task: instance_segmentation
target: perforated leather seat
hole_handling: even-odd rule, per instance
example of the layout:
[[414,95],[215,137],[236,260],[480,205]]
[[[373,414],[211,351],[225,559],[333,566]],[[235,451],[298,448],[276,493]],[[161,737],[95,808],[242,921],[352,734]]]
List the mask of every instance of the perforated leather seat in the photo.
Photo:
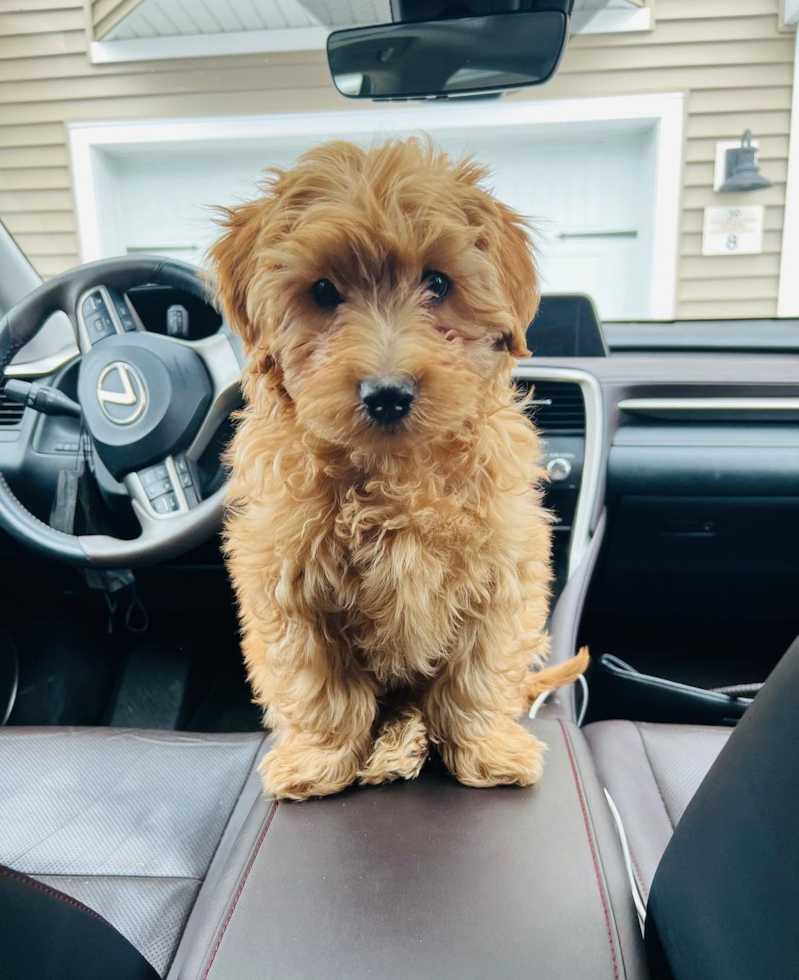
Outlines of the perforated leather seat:
[[[588,963],[593,978],[640,980],[644,977],[643,950],[616,835],[585,741],[574,724],[538,719],[527,724],[549,745],[547,778],[539,788],[474,790],[457,784],[439,765],[430,764],[416,781],[364,788],[299,805],[263,798],[255,766],[263,736],[206,736],[110,730],[0,729],[0,862],[27,874],[33,890],[50,887],[85,904],[78,926],[85,961],[93,912],[102,914],[133,946],[105,943],[109,969],[76,970],[74,963],[76,932],[74,910],[54,902],[61,919],[38,931],[40,944],[58,947],[62,959],[30,971],[16,935],[31,929],[31,913],[18,900],[23,884],[0,875],[0,908],[14,887],[12,912],[0,917],[0,960],[8,980],[158,980],[284,980],[288,977],[347,978],[436,978],[528,977],[532,966],[550,979],[577,977]],[[16,953],[9,969],[8,936]]]
[[223,836],[234,837],[261,788],[253,769],[264,742],[264,734],[219,735],[113,729],[17,728],[0,728],[0,865],[19,873],[14,884],[32,880],[40,894],[67,896],[104,918],[133,945],[161,976],[165,976],[201,884]]
[[678,823],[691,800],[730,736],[732,729],[725,727],[662,724],[628,721],[602,721],[585,726],[583,732],[588,742],[601,780],[614,802],[622,819],[635,875],[643,900],[647,900],[656,869]]

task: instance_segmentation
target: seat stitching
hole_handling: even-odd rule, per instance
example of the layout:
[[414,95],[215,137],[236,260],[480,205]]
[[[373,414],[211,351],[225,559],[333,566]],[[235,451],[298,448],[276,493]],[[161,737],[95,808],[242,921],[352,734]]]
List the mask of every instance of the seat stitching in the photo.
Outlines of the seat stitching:
[[51,887],[24,874],[5,867],[0,867],[0,875],[4,875],[59,899],[87,913],[112,928],[114,928],[105,918],[87,906],[75,899]]
[[236,894],[207,967],[201,980],[207,980],[209,974],[222,943],[226,931],[235,911],[260,850],[279,806],[279,801],[276,800],[266,821]]
[[610,913],[601,878],[599,861],[590,825],[586,804],[577,774],[577,770],[568,734],[562,720],[558,719],[565,745],[582,814],[601,902],[604,914],[606,928],[611,955],[614,980],[619,980],[620,975],[618,958],[614,940]]
[[675,829],[675,824],[672,818],[666,803],[661,786],[656,774],[655,768],[649,755],[643,735],[639,724],[631,722],[639,736],[643,752],[648,765],[659,796],[668,820],[672,831]]

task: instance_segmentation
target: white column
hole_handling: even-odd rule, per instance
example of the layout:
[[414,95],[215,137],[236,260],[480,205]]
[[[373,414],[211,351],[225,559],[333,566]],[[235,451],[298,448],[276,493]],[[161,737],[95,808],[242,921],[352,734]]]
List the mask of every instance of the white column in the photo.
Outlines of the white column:
[[[799,30],[797,30],[794,69],[791,122],[788,158],[788,168],[779,289],[777,313],[779,317],[799,318]],[[787,23],[796,23],[799,19],[799,0],[785,0],[785,15]]]

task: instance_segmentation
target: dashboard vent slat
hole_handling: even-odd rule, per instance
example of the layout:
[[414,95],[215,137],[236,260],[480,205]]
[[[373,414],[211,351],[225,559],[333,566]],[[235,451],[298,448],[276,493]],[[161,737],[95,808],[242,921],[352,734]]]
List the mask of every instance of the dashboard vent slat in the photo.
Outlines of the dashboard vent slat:
[[4,385],[0,381],[0,428],[15,428],[20,426],[22,421],[23,415],[25,410],[25,406],[19,403],[9,401],[5,396]]
[[516,384],[524,390],[534,387],[533,399],[536,404],[529,406],[528,413],[531,419],[542,432],[559,432],[575,434],[585,434],[585,405],[582,390],[579,384],[571,382],[549,381],[532,381],[525,379],[518,379]]

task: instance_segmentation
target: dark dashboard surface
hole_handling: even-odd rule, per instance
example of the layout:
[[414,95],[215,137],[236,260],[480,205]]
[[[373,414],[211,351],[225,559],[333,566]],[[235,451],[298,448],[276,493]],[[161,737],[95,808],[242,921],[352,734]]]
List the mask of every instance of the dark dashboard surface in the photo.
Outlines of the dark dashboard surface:
[[[662,350],[658,345],[675,340],[674,325],[610,325],[606,332],[612,348],[607,356],[530,357],[519,364],[534,385],[537,371],[551,386],[556,373],[580,377],[587,378],[598,394],[599,425],[588,426],[599,434],[595,450],[601,464],[591,526],[605,510],[607,528],[597,586],[608,603],[636,600],[643,607],[668,594],[667,607],[677,601],[687,610],[699,603],[740,601],[761,611],[788,601],[799,585],[796,557],[799,552],[799,354],[778,349],[799,327],[786,321],[770,329],[758,333],[752,325],[726,324],[731,338],[758,337],[769,350]],[[78,435],[44,423],[28,411],[0,429],[0,467],[45,518],[58,473],[73,458]],[[166,333],[170,307],[181,306],[187,311],[189,337],[196,340],[217,330],[220,320],[215,311],[170,290],[147,288],[131,291],[131,299],[147,329]],[[41,379],[73,390],[76,361]],[[699,325],[698,343],[724,331],[718,324]],[[558,432],[558,449],[568,449],[578,433]],[[617,349],[632,342],[633,335],[641,337],[642,350]],[[584,332],[588,310],[584,308],[577,326]],[[750,588],[752,574],[769,587]]]
[[665,618],[740,615],[753,620],[796,617],[799,567],[799,354],[696,352],[613,352],[608,357],[531,359],[522,363],[531,367],[586,371],[599,381],[604,409],[601,494],[594,506],[606,515],[605,538],[592,582],[592,606],[605,614],[640,614]]

